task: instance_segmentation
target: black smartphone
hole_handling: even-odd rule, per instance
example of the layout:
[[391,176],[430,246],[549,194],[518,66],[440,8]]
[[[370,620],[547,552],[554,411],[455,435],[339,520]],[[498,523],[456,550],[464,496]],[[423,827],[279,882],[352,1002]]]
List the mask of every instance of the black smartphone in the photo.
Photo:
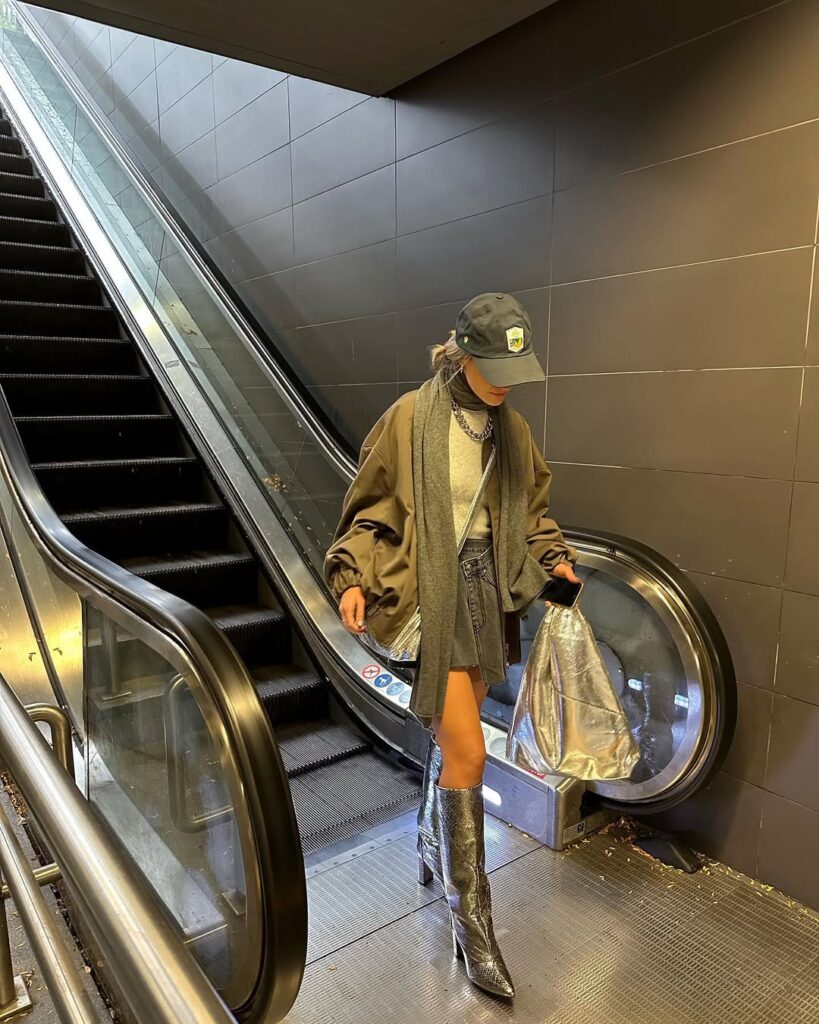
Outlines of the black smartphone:
[[582,581],[578,583],[573,583],[562,577],[553,577],[546,586],[539,596],[539,599],[552,602],[567,607],[572,607],[576,602],[584,585]]

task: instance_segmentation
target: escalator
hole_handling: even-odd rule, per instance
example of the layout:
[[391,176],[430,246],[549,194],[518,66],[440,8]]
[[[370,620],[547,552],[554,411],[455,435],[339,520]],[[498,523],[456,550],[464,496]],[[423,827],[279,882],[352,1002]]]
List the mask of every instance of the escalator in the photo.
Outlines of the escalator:
[[[64,523],[82,543],[156,586],[202,609],[237,649],[255,680],[258,696],[274,727],[291,786],[304,852],[310,853],[410,808],[420,795],[416,778],[379,757],[369,740],[332,708],[328,684],[315,667],[294,662],[292,627],[261,567],[151,375],[5,116],[0,130],[0,384],[42,491]],[[133,692],[138,684],[127,676],[127,657],[121,657],[116,685]]]

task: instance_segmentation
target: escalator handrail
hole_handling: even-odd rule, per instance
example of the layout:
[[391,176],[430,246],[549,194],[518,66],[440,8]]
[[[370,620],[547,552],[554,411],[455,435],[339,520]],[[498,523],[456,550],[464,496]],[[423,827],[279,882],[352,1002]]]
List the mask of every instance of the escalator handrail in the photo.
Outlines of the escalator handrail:
[[259,362],[273,385],[279,391],[292,412],[308,429],[312,437],[343,476],[351,480],[356,470],[356,459],[346,442],[335,432],[325,416],[294,381],[291,370],[263,342],[258,331],[244,310],[234,290],[215,268],[211,257],[196,239],[191,237],[190,231],[159,189],[139,168],[126,148],[115,135],[106,117],[101,113],[92,97],[76,82],[73,70],[67,67],[63,57],[28,10],[16,0],[9,0],[15,14],[45,53],[77,106],[90,121],[111,149],[142,200],[151,208],[167,233],[193,263],[214,301],[220,305],[234,328]]

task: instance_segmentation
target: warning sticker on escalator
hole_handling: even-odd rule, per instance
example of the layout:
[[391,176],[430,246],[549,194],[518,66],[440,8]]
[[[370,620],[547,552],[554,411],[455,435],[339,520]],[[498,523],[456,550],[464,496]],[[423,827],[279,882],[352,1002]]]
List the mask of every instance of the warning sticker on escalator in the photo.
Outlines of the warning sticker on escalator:
[[382,669],[379,665],[371,664],[364,667],[361,671],[361,676],[366,680],[373,680],[382,673]]

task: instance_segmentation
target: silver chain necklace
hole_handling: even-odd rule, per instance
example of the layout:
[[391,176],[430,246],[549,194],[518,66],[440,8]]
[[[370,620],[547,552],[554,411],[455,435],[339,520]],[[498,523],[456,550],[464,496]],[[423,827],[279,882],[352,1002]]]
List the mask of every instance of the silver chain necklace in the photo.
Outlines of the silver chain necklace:
[[453,396],[451,402],[453,413],[459,425],[470,438],[477,442],[483,442],[492,436],[493,432],[493,422],[491,416],[488,416],[486,427],[480,432],[475,431],[469,424],[461,408]]

